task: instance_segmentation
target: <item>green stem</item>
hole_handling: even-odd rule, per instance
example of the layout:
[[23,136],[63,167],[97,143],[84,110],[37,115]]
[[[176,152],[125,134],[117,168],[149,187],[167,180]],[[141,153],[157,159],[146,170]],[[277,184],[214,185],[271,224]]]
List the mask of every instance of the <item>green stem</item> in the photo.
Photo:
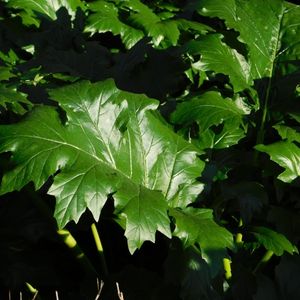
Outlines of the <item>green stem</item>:
[[237,233],[236,238],[236,243],[239,245],[243,244],[243,237],[242,233]]
[[[236,235],[236,240],[235,238],[236,244],[241,245],[243,244],[243,234],[240,232],[239,231]],[[241,218],[240,218],[238,226],[239,228],[243,226],[243,222]]]
[[227,280],[231,279],[232,275],[231,266],[231,260],[227,258],[224,258],[223,261],[224,268],[225,272],[225,276],[226,280]]
[[101,241],[100,236],[95,223],[92,223],[91,228],[94,239],[96,246],[100,259],[102,267],[105,277],[107,277],[108,273],[107,265],[106,262],[104,254],[103,247]]
[[258,270],[258,269],[262,267],[264,265],[269,261],[270,261],[271,257],[273,256],[274,252],[270,250],[267,250],[263,257],[261,259],[258,263],[257,265],[253,271],[254,275]]
[[[266,94],[263,109],[261,122],[257,137],[256,144],[256,145],[261,144],[264,142],[265,130],[265,125],[267,118],[268,109],[271,92],[272,82],[273,79],[275,62],[277,57],[277,50],[278,52],[280,46],[279,42],[280,38],[280,29],[283,18],[283,13],[281,16],[280,25],[277,30],[276,44],[273,50],[270,58],[272,63],[269,74],[269,78],[267,86]],[[255,165],[257,162],[258,155],[258,151],[257,150],[254,155],[254,159]]]
[[31,285],[31,284],[27,282],[25,283],[27,288],[32,295],[33,293],[33,297],[32,300],[35,300],[39,298],[37,298],[38,296],[38,290]]
[[61,229],[57,231],[59,235],[64,243],[74,254],[76,258],[87,273],[88,274],[90,273],[97,274],[96,270],[95,269],[92,265],[90,261],[78,245],[76,240],[75,239],[69,231],[65,229]]
[[68,230],[60,229],[62,230],[57,230],[57,226],[48,206],[36,196],[36,192],[31,194],[31,198],[32,200],[35,205],[43,215],[46,220],[51,224],[52,228],[56,231],[63,242],[73,253],[80,264],[87,274],[91,274],[96,275],[97,273],[95,269],[88,258],[86,256],[78,245],[75,239],[72,235]]
[[[269,100],[271,89],[271,85],[272,79],[270,78],[268,82],[268,84],[265,99],[262,114],[261,122],[259,127],[256,141],[256,145],[262,144],[264,142],[265,132],[265,122],[266,124],[268,110]],[[255,151],[254,156],[254,163],[256,166],[258,157],[259,152],[257,151]]]

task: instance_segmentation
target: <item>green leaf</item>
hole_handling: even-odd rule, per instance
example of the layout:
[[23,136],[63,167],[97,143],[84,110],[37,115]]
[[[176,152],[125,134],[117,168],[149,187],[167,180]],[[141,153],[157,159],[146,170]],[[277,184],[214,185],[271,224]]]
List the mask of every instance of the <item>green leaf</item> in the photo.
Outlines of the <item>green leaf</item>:
[[90,3],[89,7],[94,13],[90,14],[87,20],[86,24],[85,31],[93,33],[111,32],[115,35],[120,35],[122,40],[127,48],[130,48],[137,43],[140,39],[144,37],[144,33],[142,31],[129,26],[126,24],[120,21],[118,14],[118,8],[112,3],[104,1],[95,1],[97,2]]
[[197,22],[188,20],[186,19],[177,19],[176,21],[178,25],[179,30],[188,31],[193,31],[196,33],[205,35],[206,33],[214,31],[210,26]]
[[202,37],[199,41],[189,41],[186,46],[186,50],[192,55],[196,55],[201,54],[201,59],[200,63],[203,71],[213,71],[217,73],[222,73],[229,76],[231,82],[233,86],[235,92],[238,92],[248,88],[253,84],[252,78],[250,72],[250,67],[248,63],[245,58],[234,49],[231,48],[222,41],[223,36],[219,34],[215,34]]
[[68,11],[70,15],[75,15],[76,9],[80,7],[84,11],[84,3],[80,0],[41,0],[37,1],[29,0],[6,0],[8,7],[17,8],[23,10],[30,15],[30,11],[38,12],[47,16],[53,20],[57,19],[56,18],[56,13],[61,7],[65,7]]
[[262,6],[260,0],[247,1],[243,0],[201,0],[197,5],[199,14],[211,17],[217,17],[223,19],[228,28],[234,29],[239,32],[238,40],[247,45],[249,52],[249,57],[248,59],[253,79],[271,77],[276,67],[284,68],[284,64],[300,58],[300,29],[298,25],[300,16],[300,7],[281,0],[266,0]]
[[219,271],[222,264],[222,260],[226,255],[226,248],[233,248],[233,238],[231,233],[224,228],[215,223],[213,219],[213,211],[209,209],[197,209],[190,207],[182,209],[171,209],[169,213],[173,217],[175,218],[176,227],[173,235],[180,238],[186,248],[190,246],[197,245],[200,247],[202,256],[207,262],[210,265],[213,276]]
[[235,119],[226,121],[223,128],[220,133],[215,133],[212,129],[208,129],[199,135],[199,139],[194,142],[201,149],[209,149],[207,148],[216,149],[220,149],[227,148],[238,143],[241,139],[245,137],[245,131],[239,127],[239,120],[237,123]]
[[2,84],[0,84],[0,105],[6,109],[11,110],[17,114],[21,114],[21,115],[27,112],[26,108],[30,109],[32,106],[31,102],[27,99],[25,94],[18,92],[17,92],[15,88],[9,88]]
[[294,252],[298,253],[296,246],[293,246],[289,240],[283,235],[268,228],[262,227],[251,227],[250,232],[255,236],[259,243],[263,245],[266,249],[272,251],[275,255],[279,256],[283,255],[284,251],[289,252],[287,253],[293,254]]
[[15,75],[11,72],[11,68],[9,67],[4,66],[0,66],[0,81],[8,80],[9,79],[13,77],[15,77]]
[[294,143],[286,141],[282,141],[267,145],[259,145],[255,146],[256,150],[267,153],[273,161],[280,165],[282,167],[286,170],[278,176],[278,180],[279,179],[285,182],[291,182],[300,175],[300,150]]
[[281,124],[273,126],[273,128],[275,128],[282,139],[286,139],[290,142],[297,141],[295,142],[300,142],[300,133],[298,132],[294,129],[290,127],[283,125],[279,125]]
[[152,9],[138,0],[126,0],[122,2],[122,7],[130,9],[130,16],[128,20],[132,25],[143,30],[145,34],[151,37],[155,46],[159,45],[163,42],[167,46],[175,46],[178,41],[180,33],[177,22],[169,19],[165,20],[161,18],[156,14],[152,10]]
[[245,113],[242,109],[238,107],[235,102],[227,98],[225,99],[217,92],[207,92],[203,94],[198,96],[194,96],[190,101],[183,102],[182,104],[179,104],[176,110],[172,116],[172,121],[178,124],[190,124],[195,120],[199,125],[200,131],[203,132],[213,125],[218,125],[228,120],[242,121],[242,118]]
[[[32,180],[36,188],[40,188],[48,178],[59,170],[49,191],[56,199],[55,217],[60,227],[64,227],[71,220],[77,221],[87,208],[92,212],[93,216],[97,220],[109,194],[113,194],[117,213],[126,216],[126,232],[131,253],[146,240],[154,240],[156,229],[170,237],[167,212],[167,201],[171,205],[174,200],[184,206],[192,202],[204,186],[196,181],[205,166],[197,157],[197,150],[161,122],[152,111],[157,108],[158,102],[143,95],[129,93],[118,90],[112,80],[92,84],[86,81],[64,87],[50,92],[51,98],[56,101],[66,113],[67,123],[63,124],[55,108],[44,106],[35,108],[21,123],[0,126],[0,152],[13,152],[12,161],[15,167],[3,176],[0,194],[20,189]],[[193,186],[194,194],[186,193]]]
[[[133,251],[138,248],[140,248],[145,240],[154,242],[156,230],[158,230],[166,235],[170,238],[170,220],[166,213],[167,209],[167,204],[162,193],[158,191],[150,190],[140,185],[140,190],[129,200],[127,204],[123,203],[123,199],[127,198],[127,195],[122,195],[125,197],[121,197],[119,193],[116,196],[117,203],[121,206],[126,205],[122,211],[126,219],[126,229],[125,234],[127,238],[129,249]],[[124,192],[128,192],[124,188]]]

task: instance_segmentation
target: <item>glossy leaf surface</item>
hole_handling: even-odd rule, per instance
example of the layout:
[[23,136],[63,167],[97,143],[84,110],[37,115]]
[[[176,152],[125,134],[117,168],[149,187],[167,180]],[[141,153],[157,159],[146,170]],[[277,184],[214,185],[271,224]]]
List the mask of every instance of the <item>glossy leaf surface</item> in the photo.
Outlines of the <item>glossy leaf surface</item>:
[[190,54],[194,55],[201,54],[201,69],[204,71],[209,71],[213,70],[217,73],[222,73],[229,76],[235,92],[241,91],[247,88],[253,84],[252,79],[250,72],[250,67],[248,63],[245,58],[234,49],[231,48],[222,41],[223,36],[217,34],[213,35],[209,35],[202,37],[197,41],[190,41],[186,46],[187,50]]
[[157,108],[157,102],[144,96],[119,91],[111,80],[94,84],[86,81],[50,92],[51,97],[57,101],[66,113],[67,122],[63,125],[56,110],[51,107],[38,107],[22,122],[1,127],[1,151],[13,151],[12,160],[15,167],[2,178],[1,194],[14,190],[18,190],[32,180],[35,184],[36,188],[40,188],[50,176],[59,170],[49,191],[57,199],[55,216],[60,227],[64,227],[71,219],[77,222],[87,207],[93,214],[97,220],[108,195],[114,194],[116,210],[127,219],[126,233],[132,253],[145,240],[153,240],[156,229],[170,237],[169,220],[167,214],[167,204],[175,200],[186,205],[194,200],[188,192],[192,185],[195,197],[202,189],[202,184],[195,182],[203,168],[203,164],[197,157],[196,149],[174,133],[151,112]]
[[299,39],[299,26],[297,26],[300,14],[300,9],[299,7],[280,0],[266,0],[263,7],[260,0],[251,1],[237,0],[224,1],[220,0],[202,0],[196,5],[199,5],[198,12],[206,16],[220,18],[224,20],[227,27],[235,30],[239,33],[238,40],[246,44],[249,50],[249,56],[248,60],[251,68],[251,74],[254,79],[268,77],[272,76],[277,64],[294,60],[299,59],[300,52]]
[[[212,91],[191,98],[191,99],[179,104],[176,110],[172,115],[172,121],[177,124],[184,124],[184,126],[189,126],[196,122],[199,127],[197,134],[198,136],[193,142],[201,149],[209,149],[207,148],[218,149],[227,148],[239,142],[245,135],[245,131],[241,128],[243,123],[243,117],[247,112],[235,102],[228,98],[224,99],[219,93]],[[215,131],[213,127],[222,126],[219,130]]]
[[289,182],[293,181],[296,177],[300,176],[300,150],[294,143],[286,141],[281,141],[273,144],[267,145],[257,145],[255,148],[259,151],[267,153],[270,157],[275,162],[286,170],[277,177],[281,180],[285,182]]
[[97,1],[94,3],[90,3],[89,7],[94,13],[89,16],[85,29],[85,31],[93,33],[111,32],[115,35],[119,34],[127,48],[130,48],[134,45],[144,36],[143,32],[128,25],[120,21],[118,14],[118,10],[116,6],[112,3],[104,1]]
[[21,93],[16,91],[17,90],[13,88],[9,88],[4,85],[0,84],[0,105],[6,109],[10,109],[16,113],[19,114],[23,114],[27,111],[26,107],[30,108],[33,105],[28,100],[25,95]]
[[292,245],[290,241],[283,235],[265,227],[255,227],[251,229],[252,232],[255,236],[258,241],[268,250],[272,251],[276,255],[281,256],[284,252],[285,251],[291,254],[295,253],[293,252],[298,252],[296,247]]
[[58,11],[61,7],[65,7],[71,15],[75,14],[77,8],[79,8],[84,9],[84,5],[82,1],[80,0],[41,0],[37,1],[27,0],[6,0],[10,8],[11,7],[21,9],[25,11],[26,13],[30,15],[30,11],[43,14],[47,16],[53,20],[56,19],[56,11]]

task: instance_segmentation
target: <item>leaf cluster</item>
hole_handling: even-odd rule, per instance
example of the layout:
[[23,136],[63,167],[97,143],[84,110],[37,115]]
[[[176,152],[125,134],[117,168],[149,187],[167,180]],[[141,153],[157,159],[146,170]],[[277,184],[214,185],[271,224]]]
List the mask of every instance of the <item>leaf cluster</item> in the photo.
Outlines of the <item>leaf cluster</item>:
[[95,1],[73,0],[5,0],[0,3],[0,110],[1,218],[0,237],[4,242],[0,248],[1,258],[0,285],[4,295],[22,293],[29,298],[32,285],[38,290],[36,296],[45,299],[58,290],[62,299],[94,299],[97,292],[96,278],[104,280],[103,299],[117,299],[115,282],[119,283],[125,299],[299,299],[300,292],[296,281],[287,279],[300,277],[298,248],[300,236],[299,212],[300,140],[300,87],[300,6],[284,0],[215,0],[183,1],[99,0]]

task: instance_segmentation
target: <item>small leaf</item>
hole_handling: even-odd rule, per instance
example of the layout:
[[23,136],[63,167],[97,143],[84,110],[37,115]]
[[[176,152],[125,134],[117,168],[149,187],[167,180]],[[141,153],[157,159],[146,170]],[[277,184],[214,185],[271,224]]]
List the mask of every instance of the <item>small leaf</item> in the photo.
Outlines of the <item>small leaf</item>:
[[285,182],[291,182],[300,175],[300,150],[294,143],[286,141],[282,141],[267,145],[259,145],[255,146],[256,150],[267,153],[271,159],[286,170],[278,176],[278,180],[279,179]]
[[93,33],[111,32],[115,35],[119,34],[126,47],[130,48],[136,44],[140,39],[144,37],[143,32],[128,25],[120,21],[118,14],[118,8],[112,3],[104,1],[95,1],[97,2],[90,3],[89,7],[94,13],[90,14],[87,20],[86,24],[85,31]]
[[241,109],[231,100],[227,98],[225,100],[218,92],[207,92],[201,95],[195,96],[189,101],[184,102],[181,104],[179,104],[176,110],[172,116],[172,122],[179,124],[190,124],[195,120],[199,125],[200,131],[203,132],[213,125],[218,125],[225,121],[234,119],[241,122],[243,115],[246,113]]
[[201,64],[202,70],[207,71],[213,71],[217,73],[222,73],[229,76],[231,82],[233,86],[235,92],[238,92],[248,88],[253,84],[252,79],[250,72],[250,67],[248,63],[245,58],[234,49],[232,49],[222,41],[223,36],[218,34],[201,37],[200,41],[190,41],[186,46],[186,50],[192,55],[201,54]]
[[239,121],[233,119],[226,121],[223,128],[220,133],[215,133],[213,130],[209,129],[199,134],[199,139],[194,143],[201,149],[205,149],[209,148],[214,149],[218,149],[227,148],[238,143],[241,139],[245,137],[245,131],[239,127]]
[[290,127],[283,125],[276,125],[272,127],[275,128],[282,139],[286,139],[290,142],[295,142],[293,141],[300,142],[300,133],[298,132],[294,129]]
[[0,81],[4,81],[9,79],[11,78],[16,76],[11,72],[11,67],[1,66],[0,67]]
[[122,2],[122,7],[129,8],[131,12],[130,16],[128,20],[134,26],[143,30],[147,36],[152,37],[153,42],[155,46],[159,46],[162,42],[167,46],[175,46],[177,43],[179,38],[180,32],[178,28],[178,24],[175,20],[169,19],[165,20],[153,12],[152,9],[140,1],[138,0],[127,0]]
[[293,246],[289,240],[283,235],[268,228],[264,227],[251,227],[250,232],[255,236],[259,243],[263,245],[266,249],[272,251],[275,255],[279,256],[283,255],[284,251],[289,252],[287,253],[293,254],[294,252],[298,253],[296,246]]
[[6,109],[11,110],[17,114],[23,114],[28,111],[24,107],[31,108],[32,106],[31,102],[27,99],[25,94],[18,92],[13,88],[9,88],[4,85],[0,84],[0,105]]

